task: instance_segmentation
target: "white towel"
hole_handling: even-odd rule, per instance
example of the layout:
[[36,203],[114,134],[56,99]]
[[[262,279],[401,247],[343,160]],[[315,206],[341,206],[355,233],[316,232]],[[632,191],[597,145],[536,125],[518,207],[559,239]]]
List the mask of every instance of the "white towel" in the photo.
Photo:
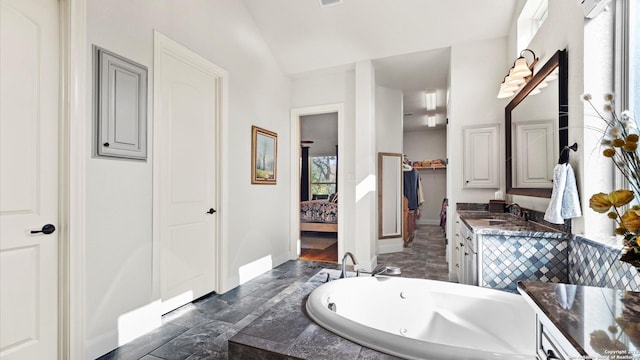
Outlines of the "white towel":
[[556,224],[563,224],[565,219],[569,219],[582,216],[575,177],[570,163],[556,165],[554,169],[554,180],[551,199],[543,220]]

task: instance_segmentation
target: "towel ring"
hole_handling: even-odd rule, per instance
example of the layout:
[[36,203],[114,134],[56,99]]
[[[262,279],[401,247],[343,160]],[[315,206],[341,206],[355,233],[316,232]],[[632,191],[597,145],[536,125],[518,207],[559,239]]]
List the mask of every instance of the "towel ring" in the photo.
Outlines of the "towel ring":
[[569,150],[577,151],[578,149],[578,145],[579,144],[575,143],[574,144],[570,146],[565,146],[562,150],[559,159],[558,164],[565,164],[569,162],[569,158],[570,152]]

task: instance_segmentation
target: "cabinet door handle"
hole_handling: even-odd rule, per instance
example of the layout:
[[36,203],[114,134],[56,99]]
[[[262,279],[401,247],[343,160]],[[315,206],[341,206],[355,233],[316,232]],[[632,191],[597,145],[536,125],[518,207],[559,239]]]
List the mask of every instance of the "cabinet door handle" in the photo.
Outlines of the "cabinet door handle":
[[209,214],[213,214],[217,211],[215,209],[211,208],[205,213]]

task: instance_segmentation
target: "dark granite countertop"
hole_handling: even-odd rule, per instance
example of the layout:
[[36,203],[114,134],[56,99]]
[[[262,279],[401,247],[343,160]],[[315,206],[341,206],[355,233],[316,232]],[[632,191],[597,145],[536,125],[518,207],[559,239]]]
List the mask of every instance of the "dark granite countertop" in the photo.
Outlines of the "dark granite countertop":
[[519,236],[553,238],[560,238],[567,237],[566,233],[557,230],[543,225],[533,221],[527,221],[520,217],[507,213],[494,213],[486,211],[466,210],[457,210],[461,220],[477,234]]
[[534,307],[537,311],[542,312],[585,359],[640,359],[640,293],[628,291],[577,285],[528,281],[521,281],[518,285],[518,290]]

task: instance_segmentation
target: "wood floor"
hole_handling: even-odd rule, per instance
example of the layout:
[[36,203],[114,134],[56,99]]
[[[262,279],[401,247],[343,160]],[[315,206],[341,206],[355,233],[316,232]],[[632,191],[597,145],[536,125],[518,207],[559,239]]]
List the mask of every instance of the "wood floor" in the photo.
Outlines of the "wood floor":
[[325,249],[321,249],[301,248],[301,252],[299,258],[300,260],[313,261],[323,262],[338,263],[338,257],[337,234],[322,233],[308,232],[302,232],[300,238],[302,243],[304,243],[306,235],[313,236],[317,236],[325,238],[331,238],[335,236],[335,242],[331,245]]
[[301,249],[301,253],[299,258],[302,260],[312,261],[327,262],[337,263],[338,259],[338,254],[337,241],[336,243],[327,248],[323,250],[311,249]]

